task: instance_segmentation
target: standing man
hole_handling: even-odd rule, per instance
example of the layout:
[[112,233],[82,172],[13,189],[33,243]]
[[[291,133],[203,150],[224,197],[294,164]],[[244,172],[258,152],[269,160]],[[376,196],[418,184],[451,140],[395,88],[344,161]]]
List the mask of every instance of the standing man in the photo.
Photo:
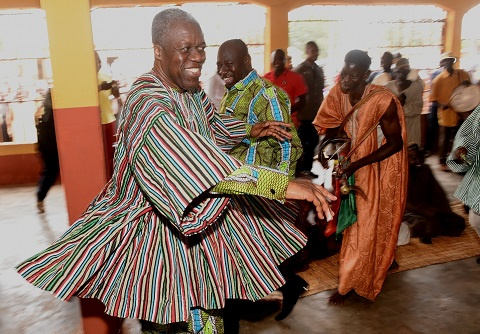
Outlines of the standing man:
[[290,70],[286,66],[287,61],[285,51],[278,49],[271,53],[271,62],[272,70],[264,75],[264,78],[281,88],[288,94],[291,104],[291,115],[293,122],[297,128],[300,126],[297,114],[305,106],[306,100],[306,94],[308,93],[308,89],[301,75]]
[[460,118],[455,110],[449,104],[449,100],[454,89],[463,84],[470,84],[470,78],[467,72],[460,69],[454,69],[453,65],[456,61],[456,57],[454,57],[450,51],[441,55],[440,66],[445,69],[432,81],[429,99],[437,104],[438,116],[438,122],[443,138],[440,142],[439,149],[439,154],[440,170],[445,171],[450,171],[446,164],[447,157],[452,147],[453,140],[458,128]]
[[[217,73],[224,80],[227,91],[221,103],[220,114],[225,114],[243,121],[249,126],[266,121],[279,121],[291,124],[292,140],[279,140],[273,137],[255,138],[246,138],[231,149],[229,154],[247,164],[269,167],[287,173],[292,180],[294,178],[297,160],[302,154],[301,142],[292,123],[290,115],[290,102],[286,93],[267,80],[260,77],[252,67],[251,60],[246,44],[241,39],[233,39],[225,42],[219,47],[217,58]],[[308,285],[301,277],[295,274],[285,266],[280,266],[287,283],[280,289],[284,295],[282,311],[276,318],[280,321],[289,314],[301,294]],[[238,313],[235,301],[228,301],[226,311],[233,314],[225,314],[225,324],[232,334],[238,330]],[[284,210],[294,216],[298,214],[298,209],[286,204]]]
[[399,228],[401,223],[406,201],[408,161],[406,151],[406,135],[403,111],[400,103],[391,92],[382,87],[366,84],[371,60],[366,52],[359,50],[352,50],[345,55],[345,63],[340,76],[340,81],[332,88],[322,104],[313,124],[321,131],[327,128],[325,140],[336,136],[344,119],[350,115],[344,129],[351,142],[351,151],[350,163],[343,171],[346,177],[354,175],[355,185],[360,187],[367,197],[356,196],[356,222],[344,230],[339,263],[339,278],[338,291],[330,297],[330,303],[342,304],[352,291],[373,302],[381,289],[389,268],[393,264]]
[[99,96],[99,104],[103,136],[104,140],[104,147],[106,163],[107,179],[113,176],[114,143],[116,142],[116,117],[113,111],[110,99],[110,95],[117,99],[120,95],[118,83],[105,74],[100,72],[102,64],[101,60],[97,51],[95,51],[95,55],[97,72],[97,80]]
[[153,69],[136,80],[127,96],[119,124],[114,176],[77,221],[47,249],[19,264],[16,269],[31,284],[53,293],[56,297],[67,300],[74,296],[99,299],[105,306],[105,312],[113,316],[147,320],[156,331],[197,333],[223,329],[222,319],[217,316],[226,299],[260,299],[286,283],[277,266],[306,245],[305,237],[293,227],[294,217],[285,215],[283,200],[306,200],[314,203],[319,217],[331,214],[327,201],[336,199],[325,190],[307,180],[289,180],[288,174],[270,169],[245,164],[225,153],[247,136],[251,138],[270,136],[283,140],[291,136],[285,129],[289,124],[269,120],[246,128],[245,123],[226,116],[220,117],[199,84],[202,67],[206,59],[203,32],[193,16],[177,8],[162,10],[153,20],[152,35],[154,62]]
[[56,137],[52,100],[51,93],[51,89],[49,89],[43,102],[43,111],[41,116],[37,125],[38,150],[40,153],[43,165],[40,178],[38,182],[37,191],[37,208],[39,213],[45,213],[44,201],[48,192],[58,178],[60,171],[59,160]]
[[395,79],[387,83],[385,87],[394,93],[401,103],[403,107],[406,125],[407,140],[408,144],[416,143],[420,147],[422,143],[421,124],[421,114],[423,107],[423,88],[421,84],[418,80],[412,81],[407,78],[411,70],[409,62],[406,58],[401,58],[395,63],[394,74]]
[[[465,173],[464,177],[453,195],[466,205],[469,209],[469,221],[472,226],[480,237],[480,104],[466,119],[459,128],[454,141],[452,151],[448,158],[447,163],[451,170],[458,173]],[[475,261],[480,265],[480,255]]]
[[294,69],[294,72],[301,74],[308,87],[308,92],[305,105],[298,113],[297,117],[300,123],[298,130],[298,134],[300,138],[304,152],[296,170],[304,174],[309,174],[311,170],[314,156],[314,151],[319,141],[319,136],[315,128],[312,123],[323,100],[323,90],[325,85],[325,81],[323,69],[314,62],[318,59],[319,50],[317,44],[312,41],[306,43],[306,50],[307,59]]
[[[427,116],[427,125],[425,143],[424,152],[424,156],[427,157],[434,153],[438,150],[438,132],[439,127],[438,120],[438,103],[435,101],[431,101],[429,108],[429,112]],[[437,68],[430,76],[430,84],[428,90],[428,94],[430,94],[431,86],[431,82],[444,70],[441,68]]]
[[222,101],[220,108],[220,114],[226,114],[243,121],[251,126],[259,122],[274,120],[292,124],[291,133],[293,139],[280,141],[275,138],[268,137],[262,138],[254,138],[242,141],[230,150],[231,155],[248,164],[258,165],[273,168],[288,173],[292,179],[295,174],[297,161],[302,153],[302,147],[295,128],[292,123],[290,113],[290,100],[286,93],[274,85],[269,81],[258,76],[257,72],[252,68],[251,59],[246,45],[241,39],[234,39],[224,42],[219,49],[217,59],[217,73],[224,80],[227,92]]
[[392,80],[392,72],[391,67],[393,63],[393,54],[387,51],[382,55],[380,64],[382,69],[378,71],[372,72],[367,79],[367,83],[369,83],[384,86],[388,82]]

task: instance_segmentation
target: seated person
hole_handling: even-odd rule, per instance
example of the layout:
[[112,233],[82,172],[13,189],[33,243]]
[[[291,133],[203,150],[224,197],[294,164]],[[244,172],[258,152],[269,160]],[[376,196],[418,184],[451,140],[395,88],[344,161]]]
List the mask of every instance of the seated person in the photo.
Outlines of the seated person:
[[410,229],[411,237],[419,237],[421,242],[429,244],[432,243],[431,238],[439,235],[454,236],[459,236],[465,228],[465,220],[459,214],[453,213],[446,195],[443,189],[435,178],[429,166],[424,164],[423,157],[417,144],[411,144],[408,146],[409,174],[407,200],[404,218]]

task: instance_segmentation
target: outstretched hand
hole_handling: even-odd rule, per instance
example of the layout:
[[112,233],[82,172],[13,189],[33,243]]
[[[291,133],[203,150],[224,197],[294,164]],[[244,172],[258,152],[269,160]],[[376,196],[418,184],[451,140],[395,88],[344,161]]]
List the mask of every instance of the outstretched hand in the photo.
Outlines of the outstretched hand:
[[287,130],[292,127],[292,124],[282,122],[278,121],[265,121],[254,124],[250,132],[250,137],[254,138],[258,138],[262,137],[271,136],[281,141],[288,140],[292,139],[292,134]]
[[317,212],[317,216],[321,219],[326,218],[327,222],[331,220],[334,214],[329,205],[328,201],[333,201],[337,199],[337,197],[330,193],[324,187],[315,184],[310,181],[311,180],[298,178],[289,182],[286,193],[286,199],[297,200],[305,200],[312,203],[315,207]]
[[455,150],[454,154],[455,160],[453,160],[460,164],[465,163],[470,164],[466,157],[467,153],[468,153],[466,148],[464,147],[459,147]]

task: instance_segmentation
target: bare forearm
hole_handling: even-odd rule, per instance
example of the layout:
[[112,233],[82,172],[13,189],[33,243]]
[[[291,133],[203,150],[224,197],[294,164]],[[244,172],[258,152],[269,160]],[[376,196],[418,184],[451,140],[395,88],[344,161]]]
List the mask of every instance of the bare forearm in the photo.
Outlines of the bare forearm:
[[355,170],[357,170],[367,165],[377,162],[379,162],[387,158],[400,151],[403,146],[403,142],[399,142],[391,143],[386,143],[377,150],[366,156],[358,160],[351,163],[351,167]]

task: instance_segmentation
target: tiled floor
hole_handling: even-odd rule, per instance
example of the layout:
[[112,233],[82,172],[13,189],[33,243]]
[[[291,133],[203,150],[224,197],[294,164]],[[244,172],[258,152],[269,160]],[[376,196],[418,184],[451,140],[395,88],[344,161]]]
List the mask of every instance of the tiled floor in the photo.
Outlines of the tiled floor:
[[[480,333],[480,316],[477,308],[480,303],[480,265],[476,265],[474,257],[467,259],[389,275],[382,292],[374,304],[353,296],[344,306],[331,306],[327,302],[330,291],[300,299],[292,314],[283,321],[277,322],[273,319],[274,313],[256,321],[242,320],[240,332],[244,334],[251,333],[273,334],[350,333]],[[65,210],[65,201],[62,187],[58,185],[51,190],[46,200],[46,214],[36,214],[34,186],[0,188],[0,334],[82,334],[79,301],[63,302],[55,299],[50,294],[30,286],[12,269],[15,264],[47,246],[67,228],[67,216]],[[439,171],[434,157],[427,160],[451,199],[461,176]]]
[[1,219],[0,248],[0,334],[31,334],[35,333],[50,334],[78,334],[83,333],[82,328],[80,310],[78,301],[64,302],[58,300],[48,293],[34,287],[25,282],[13,269],[16,264],[48,246],[52,242],[68,227],[68,218],[66,213],[64,193],[61,185],[55,185],[46,198],[46,206],[47,210],[45,214],[37,214],[35,192],[35,187],[30,186],[9,188],[0,188],[0,215]]

